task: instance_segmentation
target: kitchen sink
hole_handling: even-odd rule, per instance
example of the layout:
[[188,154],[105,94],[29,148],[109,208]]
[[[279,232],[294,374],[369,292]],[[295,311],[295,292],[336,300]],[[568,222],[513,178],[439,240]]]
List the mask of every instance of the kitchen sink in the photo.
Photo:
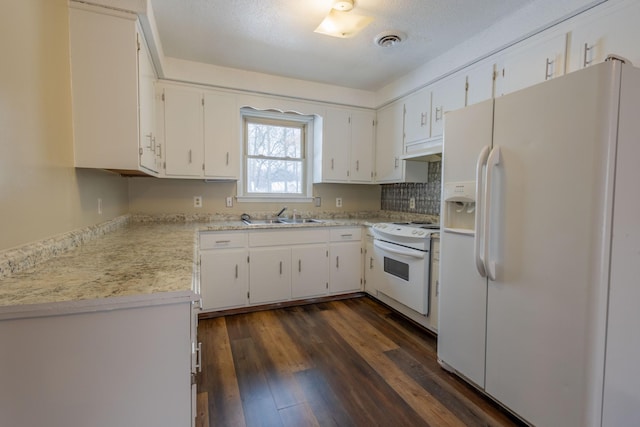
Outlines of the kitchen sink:
[[244,223],[248,225],[263,225],[282,224],[287,224],[280,219],[250,219],[248,220],[243,220]]
[[298,224],[317,223],[322,223],[323,221],[316,219],[304,218],[306,219],[299,218],[295,218],[297,219],[284,219],[280,220],[284,223],[289,224]]
[[305,218],[288,219],[282,218],[276,218],[272,219],[247,219],[242,221],[248,225],[276,225],[299,224],[322,223],[323,221],[317,219]]

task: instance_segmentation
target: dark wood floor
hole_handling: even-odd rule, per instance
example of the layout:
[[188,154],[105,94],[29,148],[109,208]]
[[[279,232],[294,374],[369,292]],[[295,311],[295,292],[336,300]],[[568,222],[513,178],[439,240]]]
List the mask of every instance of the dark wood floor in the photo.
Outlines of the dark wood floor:
[[435,338],[368,297],[350,299],[201,320],[198,331],[203,353],[203,368],[198,377],[198,426],[512,426],[517,424],[491,403],[461,381],[441,369],[437,363]]

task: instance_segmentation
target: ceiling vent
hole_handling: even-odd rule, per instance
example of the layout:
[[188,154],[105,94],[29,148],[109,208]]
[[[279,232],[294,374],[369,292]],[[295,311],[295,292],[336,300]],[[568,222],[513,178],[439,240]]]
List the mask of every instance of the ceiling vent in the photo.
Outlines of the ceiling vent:
[[374,42],[377,46],[388,48],[396,45],[402,42],[406,39],[406,34],[398,31],[386,31],[379,34],[375,37]]

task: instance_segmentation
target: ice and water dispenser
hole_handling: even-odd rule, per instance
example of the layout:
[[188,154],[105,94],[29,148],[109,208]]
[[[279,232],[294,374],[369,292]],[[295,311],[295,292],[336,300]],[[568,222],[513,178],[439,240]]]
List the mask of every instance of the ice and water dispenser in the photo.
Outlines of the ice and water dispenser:
[[450,231],[466,234],[473,234],[475,229],[476,191],[476,181],[467,181],[465,182],[455,182],[445,183],[444,188],[444,209],[442,221],[443,228]]

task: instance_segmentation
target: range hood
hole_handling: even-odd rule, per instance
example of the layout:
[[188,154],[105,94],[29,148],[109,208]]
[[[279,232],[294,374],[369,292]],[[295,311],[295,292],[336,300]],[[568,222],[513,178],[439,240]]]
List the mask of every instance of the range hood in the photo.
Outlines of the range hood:
[[422,142],[410,145],[405,145],[404,150],[404,154],[401,158],[404,160],[430,162],[442,161],[443,141],[442,135],[437,137],[428,139]]

